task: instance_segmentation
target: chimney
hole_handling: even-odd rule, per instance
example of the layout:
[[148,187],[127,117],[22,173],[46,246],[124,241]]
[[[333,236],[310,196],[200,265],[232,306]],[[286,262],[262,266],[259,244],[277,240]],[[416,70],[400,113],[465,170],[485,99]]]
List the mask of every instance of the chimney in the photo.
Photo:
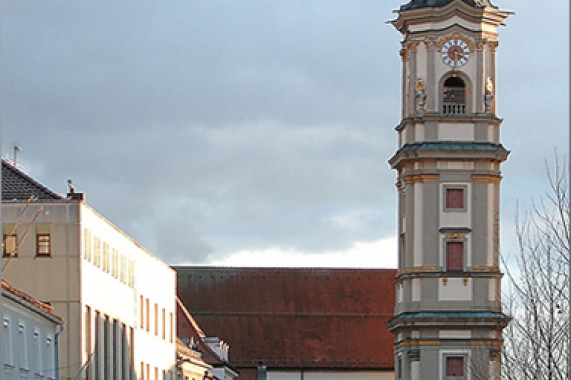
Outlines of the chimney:
[[85,196],[84,193],[68,192],[67,195],[68,198],[72,200],[76,200],[83,201],[85,200]]
[[67,182],[69,190],[68,189],[67,197],[72,200],[77,200],[81,201],[85,200],[84,193],[80,193],[76,192],[76,188],[73,184],[71,179],[68,179]]

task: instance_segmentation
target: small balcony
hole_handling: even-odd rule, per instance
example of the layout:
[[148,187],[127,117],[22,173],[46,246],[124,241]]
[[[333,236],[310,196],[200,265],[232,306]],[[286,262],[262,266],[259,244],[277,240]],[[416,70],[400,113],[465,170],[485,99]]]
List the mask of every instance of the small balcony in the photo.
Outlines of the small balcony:
[[466,114],[466,105],[463,103],[443,103],[442,109],[442,113],[445,115],[462,115]]

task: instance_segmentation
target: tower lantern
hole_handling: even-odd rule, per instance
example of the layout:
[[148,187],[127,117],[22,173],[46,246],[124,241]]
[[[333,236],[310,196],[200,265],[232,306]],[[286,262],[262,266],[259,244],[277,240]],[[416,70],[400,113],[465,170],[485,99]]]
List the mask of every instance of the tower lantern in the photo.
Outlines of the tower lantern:
[[402,120],[396,128],[398,135],[398,150],[388,162],[397,172],[399,250],[395,313],[388,325],[395,338],[395,379],[466,379],[500,379],[500,355],[503,329],[510,320],[501,309],[499,257],[499,187],[501,178],[500,165],[510,153],[500,144],[499,131],[501,121],[496,114],[496,72],[497,30],[510,13],[499,9],[487,0],[413,0],[399,8],[397,19],[391,22],[402,35]]

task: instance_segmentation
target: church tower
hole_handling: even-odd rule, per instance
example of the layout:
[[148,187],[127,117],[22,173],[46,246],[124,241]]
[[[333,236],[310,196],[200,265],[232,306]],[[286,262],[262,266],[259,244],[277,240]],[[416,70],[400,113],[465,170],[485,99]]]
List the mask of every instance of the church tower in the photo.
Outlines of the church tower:
[[500,295],[499,244],[499,189],[501,177],[500,166],[510,153],[499,142],[501,120],[496,115],[496,72],[497,30],[510,13],[499,9],[486,0],[412,0],[397,11],[398,17],[392,23],[402,35],[402,120],[396,128],[398,135],[398,150],[388,162],[397,172],[399,253],[395,313],[388,326],[395,338],[395,379],[465,380],[500,379],[500,355],[503,329],[510,320],[502,311]]

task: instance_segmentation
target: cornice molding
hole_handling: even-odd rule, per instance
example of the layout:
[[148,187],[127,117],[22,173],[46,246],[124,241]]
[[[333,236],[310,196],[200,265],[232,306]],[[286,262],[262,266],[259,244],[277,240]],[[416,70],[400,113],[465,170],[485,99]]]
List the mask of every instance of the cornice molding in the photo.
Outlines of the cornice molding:
[[487,183],[498,184],[501,182],[502,178],[500,175],[482,174],[473,174],[471,179],[475,182],[482,182]]

